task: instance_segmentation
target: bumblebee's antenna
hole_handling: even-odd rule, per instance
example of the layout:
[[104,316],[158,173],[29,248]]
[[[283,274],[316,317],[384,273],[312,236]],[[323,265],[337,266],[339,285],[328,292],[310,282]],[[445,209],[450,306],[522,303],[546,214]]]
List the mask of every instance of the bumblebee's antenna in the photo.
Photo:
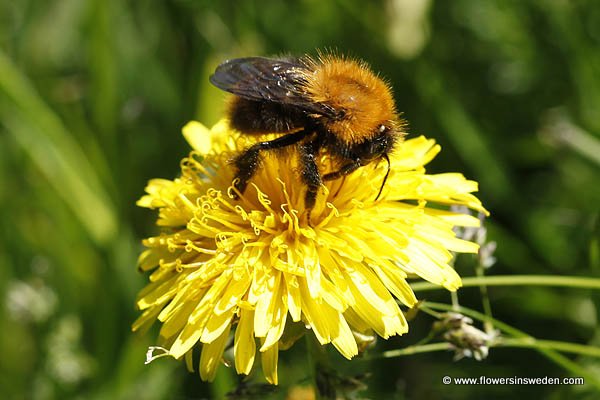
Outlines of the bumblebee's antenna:
[[377,201],[381,194],[386,182],[390,172],[391,164],[390,166],[390,161],[388,156],[387,153],[383,153],[383,157],[387,162],[388,166],[387,171],[384,178],[380,189],[375,199],[375,201]]

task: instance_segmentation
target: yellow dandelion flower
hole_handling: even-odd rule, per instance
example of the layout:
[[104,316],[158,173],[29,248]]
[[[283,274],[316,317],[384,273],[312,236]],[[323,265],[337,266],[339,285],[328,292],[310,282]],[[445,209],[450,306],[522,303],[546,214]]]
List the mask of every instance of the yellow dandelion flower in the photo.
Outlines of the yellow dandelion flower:
[[[266,380],[277,385],[278,351],[291,345],[284,335],[290,325],[304,324],[322,345],[330,343],[348,360],[359,353],[354,333],[375,332],[383,338],[407,333],[408,325],[398,303],[411,308],[417,301],[406,279],[418,276],[453,291],[461,285],[461,279],[449,264],[453,252],[477,253],[478,245],[455,237],[453,226],[478,226],[478,218],[449,211],[445,205],[461,205],[486,212],[473,193],[478,185],[457,173],[428,175],[424,167],[441,149],[433,140],[421,137],[404,141],[390,157],[391,173],[381,196],[375,200],[387,168],[385,163],[363,167],[342,179],[324,183],[308,223],[304,200],[304,187],[297,176],[298,162],[292,151],[283,156],[266,154],[263,163],[240,198],[233,199],[231,186],[235,170],[229,161],[249,144],[247,137],[236,135],[223,120],[210,130],[196,122],[189,123],[182,131],[194,150],[181,162],[181,176],[175,180],[152,179],[138,205],[159,210],[157,224],[164,229],[160,235],[143,240],[147,248],[139,258],[141,271],[151,271],[149,284],[139,294],[137,305],[143,312],[133,326],[134,331],[158,319],[162,324],[159,343],[165,355],[184,359],[192,370],[192,348],[201,344],[199,370],[202,380],[212,380],[232,334],[236,372],[249,375],[259,351]],[[331,171],[331,163],[326,153],[319,161],[323,174]]]

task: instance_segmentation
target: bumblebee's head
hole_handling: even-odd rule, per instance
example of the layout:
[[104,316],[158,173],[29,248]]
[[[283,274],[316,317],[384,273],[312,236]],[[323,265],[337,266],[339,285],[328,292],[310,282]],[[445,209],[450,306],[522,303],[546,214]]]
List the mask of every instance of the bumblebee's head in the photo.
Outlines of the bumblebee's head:
[[375,200],[377,200],[381,194],[390,172],[390,162],[388,154],[392,151],[396,142],[401,134],[395,126],[391,126],[384,124],[380,124],[376,135],[365,142],[361,156],[361,163],[364,165],[368,164],[374,161],[380,161],[383,157],[387,162],[387,170],[383,180],[382,184]]
[[371,138],[359,145],[359,150],[357,153],[361,160],[361,165],[366,165],[370,163],[381,159],[391,152],[398,138],[398,134],[394,128],[384,124],[380,124],[377,129],[377,133]]

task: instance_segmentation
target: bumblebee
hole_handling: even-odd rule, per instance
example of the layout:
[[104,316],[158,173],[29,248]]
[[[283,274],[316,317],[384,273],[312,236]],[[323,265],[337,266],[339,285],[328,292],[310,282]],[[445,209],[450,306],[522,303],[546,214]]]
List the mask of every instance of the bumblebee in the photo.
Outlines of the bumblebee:
[[[322,55],[316,59],[309,56],[273,58],[252,57],[227,60],[218,66],[209,81],[217,87],[234,95],[229,105],[228,114],[231,127],[245,134],[278,133],[283,134],[273,140],[259,142],[246,149],[233,160],[236,170],[235,188],[242,193],[260,165],[262,152],[293,146],[297,148],[301,165],[300,178],[306,186],[305,203],[310,220],[310,210],[314,207],[318,190],[323,181],[339,179],[363,166],[385,159],[389,166],[376,199],[380,196],[390,171],[390,163],[388,155],[404,136],[402,131],[403,123],[398,116],[390,86],[369,69],[367,63],[333,55]],[[319,153],[323,149],[329,152],[336,165],[335,171],[321,176],[317,162]]]

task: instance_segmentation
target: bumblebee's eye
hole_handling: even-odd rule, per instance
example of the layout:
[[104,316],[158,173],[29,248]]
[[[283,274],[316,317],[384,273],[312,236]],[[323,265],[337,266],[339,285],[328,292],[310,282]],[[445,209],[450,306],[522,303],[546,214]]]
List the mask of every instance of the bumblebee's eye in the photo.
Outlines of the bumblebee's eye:
[[386,141],[384,137],[378,137],[376,140],[372,141],[369,152],[370,152],[370,157],[371,159],[380,157],[381,155],[387,151],[387,145]]
[[380,133],[384,133],[387,129],[387,127],[386,126],[382,124],[382,125],[379,126],[379,131]]

